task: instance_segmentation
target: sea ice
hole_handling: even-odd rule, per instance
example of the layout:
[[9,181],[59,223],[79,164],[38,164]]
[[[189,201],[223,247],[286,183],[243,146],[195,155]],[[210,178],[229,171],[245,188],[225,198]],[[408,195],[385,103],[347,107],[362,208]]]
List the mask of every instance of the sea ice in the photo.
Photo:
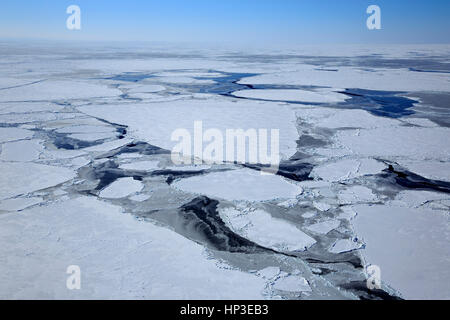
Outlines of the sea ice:
[[208,174],[186,178],[173,182],[172,186],[181,191],[206,195],[210,197],[223,199],[233,201],[265,201],[277,199],[285,199],[294,198],[303,191],[300,187],[277,175],[267,174],[262,174],[257,171],[249,169],[238,169],[219,172],[208,173]]
[[36,204],[41,202],[43,198],[36,197],[32,197],[30,198],[17,198],[4,200],[0,201],[0,210],[11,211],[19,211]]
[[338,199],[340,204],[351,204],[361,202],[373,202],[378,200],[377,196],[373,193],[371,189],[363,186],[356,185],[347,188],[343,190],[338,193]]
[[12,127],[13,128],[4,127],[0,127],[0,143],[25,139],[27,139],[32,137],[34,133],[31,131],[24,129]]
[[352,220],[356,232],[364,241],[367,247],[362,252],[365,258],[366,264],[378,265],[381,269],[382,280],[400,291],[406,299],[450,299],[450,292],[448,286],[450,282],[450,267],[449,263],[450,251],[450,232],[448,212],[446,212],[387,205],[355,205],[355,210],[358,214],[356,218]]
[[[225,139],[227,129],[241,129],[245,131],[249,129],[266,129],[270,137],[270,129],[279,129],[280,146],[280,158],[287,158],[295,154],[297,145],[298,133],[295,123],[296,119],[294,111],[287,107],[281,108],[277,103],[256,101],[241,101],[237,103],[219,98],[205,100],[192,99],[169,102],[116,105],[93,105],[78,107],[81,112],[115,123],[126,125],[130,128],[130,133],[136,138],[167,150],[172,150],[179,142],[171,140],[172,134],[176,129],[186,129],[190,134],[192,140],[194,136],[194,121],[202,121],[203,131],[213,128],[220,130]],[[204,143],[205,148],[208,143]]]
[[[172,231],[147,222],[140,221],[128,214],[124,214],[120,208],[91,197],[82,197],[25,210],[18,214],[0,214],[0,242],[5,245],[0,246],[0,257],[9,257],[0,264],[0,299],[263,299],[262,293],[267,281],[258,276],[238,270],[209,258],[202,246],[183,237]],[[82,277],[81,290],[68,290],[66,286],[68,275],[66,271],[69,265],[76,265],[80,267]]]
[[118,96],[122,93],[119,90],[94,83],[95,82],[84,82],[72,80],[71,81],[63,80],[49,80],[45,81],[39,82],[27,86],[11,88],[10,89],[2,90],[2,94],[0,97],[0,102],[25,101],[41,101],[77,99],[84,99],[96,97],[105,97]]
[[126,170],[151,171],[152,170],[158,169],[158,167],[159,161],[136,161],[138,162],[133,162],[120,165],[119,168]]
[[310,286],[308,282],[305,278],[299,276],[293,275],[289,275],[276,280],[276,281],[273,287],[274,289],[283,291],[294,292],[310,292],[312,291]]
[[340,226],[340,221],[338,220],[327,220],[325,221],[319,222],[309,226],[306,229],[315,233],[322,234],[326,234]]
[[243,237],[248,239],[262,246],[276,250],[285,252],[294,251],[303,251],[312,246],[316,241],[299,229],[290,223],[280,219],[274,218],[268,213],[262,210],[257,210],[245,212],[233,209],[224,209],[219,212],[221,217],[228,226],[235,232]]
[[250,90],[242,90],[234,92],[233,93],[234,96],[246,98],[252,98],[268,100],[283,101],[294,101],[318,103],[323,103],[340,102],[345,101],[349,97],[342,94],[329,90],[328,92],[323,90],[317,91],[298,90],[288,89],[283,90],[281,89],[254,89]]
[[334,182],[351,179],[357,177],[370,174],[376,174],[380,172],[387,167],[386,165],[379,161],[371,159],[366,159],[362,158],[360,159],[346,159],[320,165],[316,166],[311,173],[311,176],[320,178],[324,180]]
[[65,168],[40,164],[20,162],[0,162],[0,172],[2,172],[2,179],[0,185],[0,199],[8,198],[57,185],[75,177],[75,173],[71,170]]
[[400,68],[398,69],[382,69],[372,70],[350,67],[341,67],[335,72],[324,72],[311,65],[296,65],[296,71],[272,73],[268,73],[242,79],[238,83],[255,85],[259,84],[294,85],[337,87],[352,88],[357,88],[373,90],[396,91],[439,91],[446,92],[450,91],[448,84],[448,75],[444,74],[435,74],[415,72]]
[[120,178],[115,181],[108,186],[100,192],[99,196],[103,198],[122,198],[134,193],[138,192],[142,190],[143,186],[142,182],[135,180],[131,177],[125,178]]
[[30,161],[37,160],[42,152],[43,151],[42,140],[23,140],[19,141],[4,143],[2,146],[0,157],[0,160],[7,161]]
[[257,274],[259,276],[265,279],[269,280],[273,279],[280,274],[280,268],[278,267],[267,267],[263,269],[258,271]]
[[351,251],[362,248],[364,245],[360,241],[353,239],[340,239],[333,244],[329,250],[330,252],[335,253],[342,253]]

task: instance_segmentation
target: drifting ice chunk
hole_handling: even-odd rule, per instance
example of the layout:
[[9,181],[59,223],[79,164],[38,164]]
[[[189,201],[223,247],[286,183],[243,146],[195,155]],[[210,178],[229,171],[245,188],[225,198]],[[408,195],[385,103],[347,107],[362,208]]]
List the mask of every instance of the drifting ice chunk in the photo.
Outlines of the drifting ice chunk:
[[330,252],[335,253],[340,253],[352,251],[358,249],[360,249],[364,244],[358,241],[354,241],[353,239],[342,239],[337,241],[336,241],[329,250]]
[[318,202],[314,201],[313,204],[314,207],[319,210],[325,212],[331,209],[331,205],[327,204],[328,203]]
[[312,170],[311,176],[317,177],[327,181],[335,182],[350,179],[361,176],[371,174],[375,174],[381,172],[387,166],[378,161],[371,159],[360,159],[356,160],[352,159],[344,159],[346,160],[341,160],[316,167]]
[[234,92],[233,93],[234,96],[246,98],[254,98],[267,100],[284,101],[295,101],[316,103],[335,102],[340,102],[344,101],[349,98],[349,97],[339,93],[331,91],[331,89],[327,91],[311,91],[303,90],[281,89],[253,89],[251,90],[242,90]]
[[317,233],[322,234],[326,234],[340,226],[340,221],[336,220],[328,220],[326,221],[320,222],[306,227],[307,230]]
[[121,166],[119,168],[126,170],[130,170],[147,171],[154,170],[158,168],[158,165],[159,161],[138,161],[140,162],[136,162],[119,165]]
[[372,190],[366,187],[362,186],[352,186],[338,193],[338,197],[340,205],[341,204],[350,204],[360,202],[370,202],[378,200],[377,195],[373,194]]
[[130,177],[126,178],[121,178],[115,181],[107,187],[100,192],[99,196],[103,198],[122,198],[134,193],[141,191],[144,185],[139,181],[135,180]]
[[305,278],[297,276],[289,275],[289,276],[282,278],[278,279],[275,283],[273,288],[277,290],[291,292],[310,292],[312,291],[310,286],[308,282]]
[[274,249],[274,250],[287,252],[292,251],[303,251],[313,245],[316,241],[293,225],[286,221],[272,217],[269,213],[259,210],[252,211],[247,213],[232,209],[220,210],[220,215],[226,224],[236,233],[262,246]]
[[221,172],[210,173],[205,175],[188,178],[183,179],[172,184],[176,188],[186,192],[202,194],[227,200],[258,201],[266,201],[276,199],[283,199],[294,198],[303,191],[301,188],[279,176],[270,174],[263,175],[257,171],[249,169],[240,169]]
[[280,274],[280,268],[278,267],[267,267],[257,272],[257,275],[265,279],[269,280],[274,278]]

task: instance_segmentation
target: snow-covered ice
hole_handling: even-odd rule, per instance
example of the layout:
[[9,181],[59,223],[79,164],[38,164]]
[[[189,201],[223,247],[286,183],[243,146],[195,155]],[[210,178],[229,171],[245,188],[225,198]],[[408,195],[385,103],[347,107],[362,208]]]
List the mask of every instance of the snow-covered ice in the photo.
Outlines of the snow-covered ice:
[[0,185],[0,199],[4,199],[19,195],[24,194],[54,186],[70,180],[75,177],[75,173],[72,170],[60,167],[40,164],[21,162],[0,162],[0,172],[2,172],[2,182]]
[[450,299],[450,294],[448,284],[450,280],[450,270],[448,266],[450,254],[450,249],[448,245],[450,240],[450,226],[448,212],[441,212],[432,210],[400,207],[401,206],[379,205],[374,206],[358,205],[354,207],[358,215],[353,221],[356,232],[366,244],[366,248],[363,253],[367,264],[374,264],[380,267],[382,280],[399,290],[406,299]]
[[141,182],[133,179],[134,178],[120,178],[115,181],[100,192],[99,196],[103,198],[122,198],[140,191],[142,190],[143,186]]
[[260,172],[249,169],[239,169],[220,172],[216,172],[184,179],[177,181],[173,184],[174,187],[183,191],[199,194],[204,194],[209,196],[232,201],[263,201],[294,198],[303,191],[301,187],[277,175],[269,174],[261,174]]
[[315,233],[324,234],[326,234],[340,226],[340,221],[338,220],[327,220],[325,221],[319,222],[312,225],[306,227],[306,229]]
[[252,98],[268,100],[272,100],[297,101],[314,103],[329,102],[341,102],[346,100],[347,98],[345,95],[330,91],[319,90],[315,91],[300,90],[288,89],[281,90],[273,89],[255,89],[251,90],[244,90],[233,92],[234,96],[246,98]]
[[[23,44],[9,43],[0,47],[0,173],[0,299],[247,299],[276,298],[339,299],[378,298],[377,293],[355,287],[354,283],[365,283],[367,277],[360,265],[379,265],[385,295],[407,298],[449,299],[450,260],[449,241],[450,135],[448,101],[450,75],[446,68],[450,51],[447,45],[369,46],[300,46],[295,48],[228,50],[220,48],[190,48],[165,44],[104,47],[93,45],[88,48]],[[262,174],[256,166],[226,160],[220,163],[174,164],[169,153],[178,142],[171,138],[176,129],[186,129],[194,139],[194,123],[202,120],[203,130],[217,129],[225,135],[227,129],[279,129],[281,162],[277,174]],[[82,268],[82,291],[66,290],[67,267],[75,263]],[[185,149],[188,160],[193,153]]]
[[[19,216],[13,213],[0,215],[0,241],[5,245],[0,246],[0,257],[9,257],[0,264],[0,297],[4,299],[120,299],[223,299],[246,298],[261,299],[265,281],[257,276],[219,264],[208,258],[203,247],[167,229],[148,223],[142,223],[128,214],[121,212],[120,208],[89,197],[81,197],[76,199],[22,211]],[[71,264],[80,266],[82,273],[82,290],[70,290],[66,289],[67,269]],[[13,244],[20,243],[20,247]]]
[[262,246],[270,248],[279,251],[302,251],[313,245],[316,241],[293,225],[280,219],[274,218],[267,212],[260,210],[256,210],[247,212],[231,209],[225,209],[220,212],[221,217],[230,228],[238,234]]
[[138,170],[149,171],[154,170],[158,168],[158,161],[134,161],[136,162],[127,163],[120,165],[120,168],[127,170]]
[[308,292],[312,291],[310,286],[305,278],[293,275],[288,275],[288,276],[281,278],[276,281],[274,285],[274,289],[279,290],[293,292]]

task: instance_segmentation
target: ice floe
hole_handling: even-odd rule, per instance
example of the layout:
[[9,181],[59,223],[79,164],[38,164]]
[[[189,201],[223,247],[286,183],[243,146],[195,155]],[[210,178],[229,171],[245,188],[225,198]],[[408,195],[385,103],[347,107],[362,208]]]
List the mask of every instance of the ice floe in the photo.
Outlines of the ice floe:
[[412,299],[448,299],[450,295],[448,284],[450,280],[450,270],[449,265],[450,249],[448,245],[450,240],[450,228],[448,212],[436,211],[414,208],[407,208],[399,206],[383,205],[370,206],[366,205],[358,205],[353,207],[358,214],[353,222],[356,233],[365,241],[367,247],[362,252],[367,263],[380,266],[382,280],[400,291],[405,298]]
[[284,252],[295,251],[303,251],[312,246],[316,241],[295,226],[283,220],[272,217],[269,213],[262,210],[255,210],[243,211],[232,209],[224,209],[219,212],[221,217],[227,225],[236,233],[264,247],[270,248],[275,250]]
[[[0,241],[4,244],[0,248],[0,256],[9,258],[0,264],[0,281],[2,288],[0,295],[1,299],[246,299],[262,299],[265,280],[252,274],[237,270],[209,258],[202,246],[183,237],[170,230],[137,220],[130,215],[122,213],[120,208],[97,200],[91,197],[82,197],[45,206],[24,210],[19,214],[0,214]],[[78,265],[82,273],[82,290],[67,290],[66,284],[67,276],[66,271],[69,265]],[[12,245],[20,242],[20,246]]]
[[410,157],[414,159],[423,159],[427,158],[436,159],[446,159],[450,158],[450,151],[448,148],[448,138],[450,135],[450,128],[395,127],[393,128],[380,128],[361,130],[346,130],[337,132],[335,137],[338,144],[343,148],[351,151],[352,153],[356,153],[363,157],[379,157],[385,159],[399,157]]
[[91,82],[90,82],[55,80],[49,80],[45,81],[39,82],[27,86],[11,88],[6,90],[2,90],[2,94],[0,96],[0,102],[3,101],[7,102],[12,101],[29,101],[56,100],[60,99],[64,100],[71,99],[85,99],[95,97],[117,96],[121,93],[119,90],[111,88]]
[[215,98],[203,101],[194,99],[167,102],[117,105],[93,105],[78,107],[81,112],[115,123],[126,125],[130,128],[130,133],[136,138],[167,150],[171,150],[179,143],[171,140],[172,133],[178,129],[186,129],[194,138],[194,122],[201,120],[205,131],[211,128],[220,130],[224,138],[227,129],[241,129],[245,131],[249,129],[268,129],[279,129],[280,145],[280,158],[288,158],[296,152],[296,141],[298,137],[298,133],[295,123],[295,112],[289,108],[281,108],[277,103],[268,102],[243,101],[238,104],[231,101]]
[[364,243],[356,239],[340,239],[333,244],[329,250],[330,252],[335,253],[342,253],[352,251],[364,247]]
[[267,267],[263,269],[258,271],[257,274],[259,276],[265,279],[269,280],[273,279],[279,275],[280,273],[280,268],[278,267]]
[[287,275],[289,276],[282,277],[277,280],[276,281],[273,287],[276,291],[277,290],[292,292],[310,292],[312,291],[310,286],[308,282],[305,278],[295,275]]
[[374,202],[378,200],[378,197],[373,193],[371,189],[363,186],[356,185],[347,188],[343,190],[338,193],[338,199],[340,204],[351,204],[361,202]]
[[13,141],[31,138],[32,137],[34,133],[32,131],[24,129],[11,127],[13,128],[4,128],[0,127],[0,143],[8,142],[9,141]]
[[115,181],[108,186],[100,192],[99,196],[103,198],[122,198],[140,191],[142,190],[143,186],[142,182],[135,180],[131,177],[125,178],[120,178]]
[[297,71],[274,73],[270,73],[242,79],[239,83],[255,85],[259,84],[294,85],[309,85],[333,87],[358,88],[374,90],[399,91],[449,91],[448,82],[448,75],[444,74],[431,74],[414,72],[403,69],[377,69],[376,73],[371,70],[365,70],[361,68],[341,67],[335,72],[323,72],[310,65],[297,65]]
[[149,171],[157,169],[159,161],[135,161],[137,162],[126,163],[119,166],[121,169],[128,170],[136,170]]
[[387,167],[385,164],[379,161],[372,159],[364,158],[359,159],[346,159],[320,165],[316,166],[312,171],[310,175],[328,181],[339,181],[346,180],[365,175],[370,174],[376,174],[380,172]]
[[69,169],[55,166],[51,166],[40,164],[20,162],[0,162],[0,172],[2,172],[2,179],[0,185],[0,199],[8,198],[57,185],[75,177],[75,172]]
[[219,172],[208,173],[204,175],[186,178],[176,181],[171,185],[175,188],[187,192],[206,195],[213,198],[218,198],[233,201],[233,200],[242,201],[263,201],[294,198],[302,192],[302,188],[295,184],[288,181],[280,176],[269,174],[262,174],[257,171],[249,169],[238,169]]
[[255,89],[251,90],[242,90],[234,92],[233,93],[234,96],[246,98],[252,98],[268,100],[283,101],[298,101],[302,102],[323,103],[340,102],[344,101],[349,98],[342,94],[329,90],[328,92],[323,90],[311,91],[303,90],[283,89]]
[[42,140],[23,140],[21,141],[9,142],[2,145],[0,156],[0,160],[7,161],[32,161],[38,159],[43,150]]
[[326,234],[340,226],[340,221],[338,220],[327,220],[325,221],[319,222],[312,225],[306,227],[306,229],[315,233],[322,234]]
[[325,212],[331,209],[332,207],[331,205],[325,202],[313,201],[313,206],[320,211]]

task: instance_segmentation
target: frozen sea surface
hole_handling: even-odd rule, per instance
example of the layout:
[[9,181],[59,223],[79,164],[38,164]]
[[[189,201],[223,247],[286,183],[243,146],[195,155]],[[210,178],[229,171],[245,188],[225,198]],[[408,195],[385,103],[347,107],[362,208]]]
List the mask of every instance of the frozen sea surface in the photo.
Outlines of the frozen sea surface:
[[[199,48],[192,50],[176,46],[151,45],[140,47],[63,47],[0,42],[0,92],[0,299],[97,299],[120,298],[149,299],[419,299],[450,299],[450,224],[450,86],[450,46],[306,47],[278,50],[235,50]],[[202,121],[204,129],[279,129],[280,161],[276,174],[262,174],[262,163],[233,162],[173,164],[170,152],[176,143],[170,138],[175,129],[193,130],[195,121]],[[82,269],[82,289],[73,291],[66,289],[67,267],[76,264]],[[373,291],[366,286],[368,265],[380,266],[382,287]],[[192,158],[192,152],[185,152],[185,159]]]

